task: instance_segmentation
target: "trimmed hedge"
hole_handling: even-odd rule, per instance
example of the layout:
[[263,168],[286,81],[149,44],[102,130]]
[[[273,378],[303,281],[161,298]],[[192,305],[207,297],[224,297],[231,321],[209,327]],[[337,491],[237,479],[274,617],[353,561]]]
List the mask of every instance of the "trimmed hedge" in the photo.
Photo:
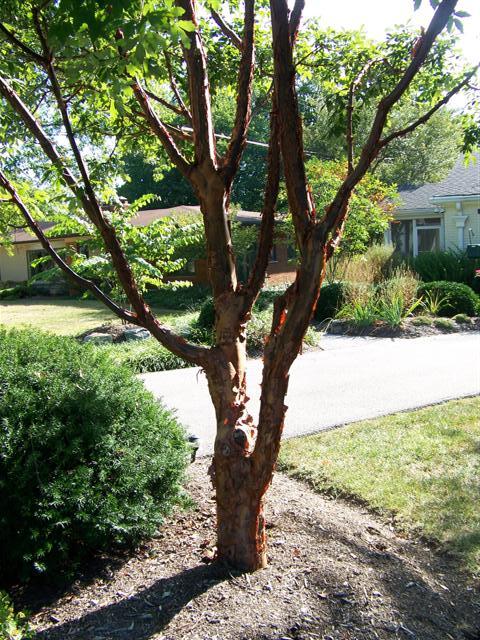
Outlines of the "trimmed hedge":
[[427,294],[436,296],[440,299],[444,299],[438,310],[438,316],[452,317],[458,314],[465,314],[470,317],[475,316],[480,314],[480,298],[470,287],[465,284],[455,282],[441,281],[435,281],[422,284],[419,288],[419,296],[423,296]]
[[163,517],[182,496],[181,484],[188,454],[183,431],[173,415],[161,406],[126,367],[118,366],[103,349],[79,344],[74,338],[64,338],[38,332],[13,330],[9,332],[0,331],[0,564],[3,580],[22,580],[35,573],[54,574],[59,571],[71,571],[80,560],[95,550],[110,549],[114,546],[133,544],[156,531]]
[[192,308],[198,308],[206,299],[210,294],[210,287],[203,285],[196,284],[186,287],[174,287],[148,291],[145,295],[145,299],[151,304],[167,309],[175,309],[184,310]]

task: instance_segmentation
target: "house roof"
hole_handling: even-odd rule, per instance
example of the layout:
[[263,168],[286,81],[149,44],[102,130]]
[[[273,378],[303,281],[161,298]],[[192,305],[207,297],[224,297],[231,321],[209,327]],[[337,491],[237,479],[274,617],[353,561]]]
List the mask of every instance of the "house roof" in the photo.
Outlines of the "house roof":
[[[163,209],[156,209],[140,211],[131,221],[133,226],[145,226],[160,218],[167,217],[172,217],[191,214],[200,214],[200,207],[196,205],[182,205]],[[261,219],[261,214],[258,212],[240,210],[236,212],[236,219],[246,224],[253,224],[258,223]]]
[[[11,235],[13,245],[14,244],[26,243],[31,242],[35,242],[39,239],[31,233],[28,229],[22,228],[15,228]],[[52,222],[39,221],[41,222],[37,222],[38,226],[44,231],[51,229],[56,225]],[[72,234],[68,236],[58,236],[61,237],[77,237],[77,234]]]
[[401,203],[398,208],[400,210],[425,209],[435,210],[435,206],[430,199],[437,198],[457,196],[462,197],[480,195],[480,151],[473,154],[476,160],[465,166],[463,155],[458,159],[455,165],[447,177],[442,181],[435,183],[428,183],[416,188],[407,189],[400,189],[399,194]]
[[[192,214],[200,214],[200,207],[195,205],[182,205],[163,209],[141,210],[131,220],[132,225],[138,227],[146,226],[156,220],[161,218]],[[16,244],[34,242],[39,241],[28,229],[18,228],[12,232],[12,243]],[[245,211],[241,210],[236,212],[236,219],[245,224],[259,224],[262,215],[258,212]],[[39,225],[44,232],[56,226],[54,222],[38,222]],[[72,234],[67,237],[80,237],[76,234]],[[58,236],[63,238],[64,236]]]

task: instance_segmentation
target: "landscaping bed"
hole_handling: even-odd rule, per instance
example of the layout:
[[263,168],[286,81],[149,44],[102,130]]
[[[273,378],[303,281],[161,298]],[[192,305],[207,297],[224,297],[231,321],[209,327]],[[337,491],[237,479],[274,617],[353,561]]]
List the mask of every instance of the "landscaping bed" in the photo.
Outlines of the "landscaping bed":
[[305,484],[279,473],[275,477],[267,502],[269,546],[269,567],[252,575],[235,575],[210,564],[214,541],[214,502],[207,472],[210,461],[205,458],[190,467],[190,491],[197,505],[191,512],[179,512],[169,519],[156,538],[139,548],[135,554],[101,558],[85,570],[83,577],[63,594],[32,587],[16,597],[18,603],[32,611],[37,640],[184,640],[332,640],[363,640],[405,638],[424,640],[473,640],[479,637],[480,597],[478,587],[461,574],[454,559],[437,554],[426,544],[396,534],[391,525],[361,508],[317,494]]
[[462,332],[480,331],[480,317],[464,319],[459,322],[451,318],[432,318],[420,316],[413,316],[415,317],[405,318],[399,326],[392,326],[383,321],[376,321],[370,325],[364,326],[348,320],[334,320],[329,322],[326,326],[326,332],[333,335],[347,335],[360,336],[415,338],[434,335],[439,335],[447,333]]

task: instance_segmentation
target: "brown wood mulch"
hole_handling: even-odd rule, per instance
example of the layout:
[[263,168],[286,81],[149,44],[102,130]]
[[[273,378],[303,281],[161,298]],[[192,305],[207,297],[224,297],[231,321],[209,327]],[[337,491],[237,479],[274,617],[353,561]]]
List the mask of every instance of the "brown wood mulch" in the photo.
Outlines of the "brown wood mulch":
[[167,521],[158,536],[129,555],[113,558],[99,567],[92,563],[91,575],[79,580],[60,596],[32,588],[23,595],[22,603],[34,611],[35,640],[365,640],[383,639],[452,640],[480,640],[480,585],[460,572],[454,558],[439,554],[423,542],[399,536],[390,524],[360,507],[320,495],[304,484],[278,473],[268,495],[267,518],[269,525],[269,567],[252,575],[235,575],[210,562],[214,549],[214,502],[206,471],[209,461],[203,459],[191,465],[189,488],[197,506],[189,511],[179,511]]

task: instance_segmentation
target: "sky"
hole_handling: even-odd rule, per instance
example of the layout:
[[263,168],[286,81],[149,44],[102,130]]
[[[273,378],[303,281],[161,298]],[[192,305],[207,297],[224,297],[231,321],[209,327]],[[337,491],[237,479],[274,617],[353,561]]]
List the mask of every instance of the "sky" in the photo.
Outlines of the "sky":
[[[304,13],[305,17],[320,17],[324,19],[326,26],[350,29],[359,28],[363,25],[368,36],[377,39],[383,39],[386,30],[397,24],[405,24],[410,20],[413,25],[427,27],[433,14],[429,0],[423,0],[421,8],[414,13],[413,0],[307,0]],[[469,12],[472,16],[463,19],[464,35],[460,34],[460,46],[467,61],[471,63],[476,63],[480,61],[480,0],[459,0],[456,10]]]

